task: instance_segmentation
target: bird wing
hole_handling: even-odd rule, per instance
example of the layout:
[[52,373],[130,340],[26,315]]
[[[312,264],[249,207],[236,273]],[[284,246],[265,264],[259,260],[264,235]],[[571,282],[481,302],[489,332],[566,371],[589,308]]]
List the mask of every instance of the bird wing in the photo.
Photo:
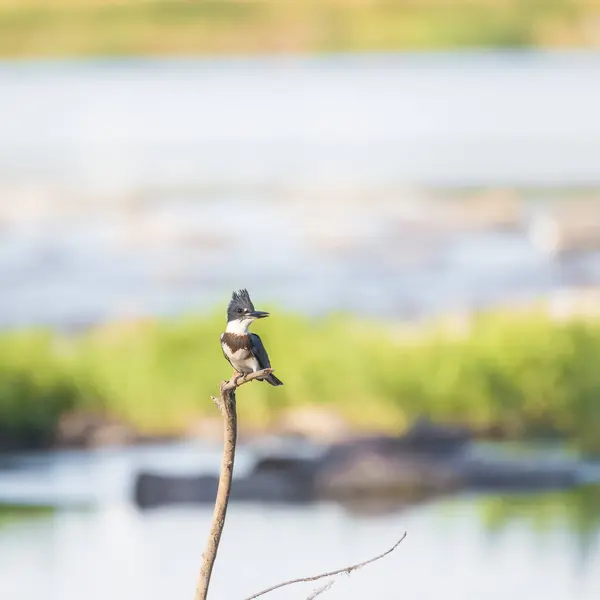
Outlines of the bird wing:
[[223,335],[225,334],[221,334],[220,338],[222,351],[224,356],[226,359],[230,364],[233,368],[233,364],[232,364],[230,359],[225,352],[224,348],[223,347]]
[[266,350],[260,338],[257,334],[251,333],[252,354],[257,360],[261,369],[269,368],[271,367],[269,358]]

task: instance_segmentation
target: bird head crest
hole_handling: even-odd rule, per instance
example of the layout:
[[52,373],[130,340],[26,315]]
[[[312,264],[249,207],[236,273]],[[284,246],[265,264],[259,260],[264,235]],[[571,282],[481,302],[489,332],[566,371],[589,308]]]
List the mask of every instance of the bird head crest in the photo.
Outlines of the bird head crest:
[[233,292],[232,297],[228,306],[227,313],[228,321],[239,318],[243,311],[247,310],[251,312],[255,310],[247,289],[240,289]]

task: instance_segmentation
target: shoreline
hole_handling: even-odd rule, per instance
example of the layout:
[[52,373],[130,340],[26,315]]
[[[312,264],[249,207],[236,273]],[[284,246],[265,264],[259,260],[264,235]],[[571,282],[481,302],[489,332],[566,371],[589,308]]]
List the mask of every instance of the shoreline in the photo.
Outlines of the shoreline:
[[96,1],[67,3],[51,0],[42,6],[32,0],[1,0],[0,5],[0,55],[10,56],[87,55],[144,55],[198,53],[311,53],[411,49],[448,49],[466,47],[494,48],[517,47],[577,47],[598,45],[600,40],[593,26],[595,13],[590,5],[580,0],[564,0],[557,6],[536,5],[525,11],[494,7],[484,0],[458,0],[449,7],[444,3],[430,2],[423,5],[382,3],[372,0],[364,2],[338,1],[281,6],[276,4],[219,2],[207,3],[174,2],[167,4],[156,2],[141,3],[125,0],[116,4]]
[[[276,393],[258,384],[249,386],[239,404],[242,437],[282,435],[330,442],[367,434],[399,435],[423,418],[442,427],[462,425],[480,439],[564,439],[592,453],[599,451],[595,413],[596,365],[600,357],[600,290],[595,289],[530,304],[517,304],[481,313],[461,313],[419,323],[390,325],[336,315],[314,320],[282,313],[276,323],[262,327],[279,371],[289,384]],[[219,337],[221,318],[189,316],[172,319],[149,319],[106,324],[73,336],[46,330],[0,333],[0,446],[11,449],[99,447],[179,440],[189,438],[221,439],[222,425],[208,396],[228,370],[212,342]],[[293,361],[286,340],[292,335],[305,347],[320,347],[319,357],[294,354],[294,370],[284,368]],[[345,360],[334,353],[340,345],[347,348]],[[330,372],[340,373],[342,384],[331,380]]]

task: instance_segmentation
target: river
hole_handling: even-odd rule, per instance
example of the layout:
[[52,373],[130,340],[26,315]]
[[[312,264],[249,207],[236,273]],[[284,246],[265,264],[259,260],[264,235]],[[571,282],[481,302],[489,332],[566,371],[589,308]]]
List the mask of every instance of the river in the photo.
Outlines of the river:
[[[211,309],[236,287],[248,286],[257,303],[271,302],[312,315],[337,310],[394,318],[416,317],[549,293],[568,285],[600,285],[600,254],[594,251],[557,260],[535,250],[526,234],[530,212],[558,197],[600,187],[600,55],[592,53],[483,53],[294,57],[0,62],[0,327],[39,325],[78,327],[113,318]],[[215,599],[242,598],[280,580],[364,560],[385,550],[406,531],[408,536],[394,554],[336,583],[326,597],[344,599],[595,600],[600,596],[600,507],[597,490],[584,488],[563,494],[456,496],[384,512],[364,512],[333,504],[297,506],[231,505],[213,582]],[[191,599],[211,512],[210,507],[180,507],[141,512],[130,502],[133,471],[146,464],[187,470],[218,465],[218,449],[201,443],[170,446],[7,457],[0,460],[0,502],[20,505],[47,503],[54,508],[34,514],[0,508],[0,597],[7,600]],[[480,190],[521,194],[528,212],[509,227],[453,227],[432,218],[436,197]],[[271,598],[307,598],[313,585],[272,594]],[[241,474],[250,459],[242,447],[236,469]]]
[[[17,327],[34,324],[75,327],[114,318],[212,308],[238,286],[260,291],[258,299],[316,315],[339,309],[395,318],[410,318],[547,294],[569,285],[600,285],[600,252],[583,253],[558,261],[537,251],[526,234],[534,211],[557,195],[600,187],[600,119],[600,55],[582,52],[467,52],[463,53],[308,57],[124,59],[69,61],[2,61],[0,72],[0,327]],[[430,200],[449,191],[481,189],[522,191],[528,204],[525,213],[508,229],[448,226],[448,218],[437,216]]]
[[[328,593],[330,598],[348,599],[445,598],[452,600],[500,599],[595,600],[600,592],[600,490],[588,487],[570,492],[533,495],[459,495],[417,505],[387,507],[384,511],[323,503],[297,506],[232,503],[213,580],[214,599],[242,598],[281,580],[328,570],[370,558],[391,546],[406,531],[407,537],[393,554],[349,577],[341,577]],[[7,600],[30,600],[41,596],[53,600],[79,600],[83,595],[91,600],[171,599],[192,597],[205,538],[212,513],[211,506],[166,508],[143,512],[130,501],[134,470],[148,465],[193,473],[199,468],[216,471],[219,459],[219,447],[197,442],[170,445],[5,457],[0,471],[0,500],[15,504],[45,503],[56,508],[51,512],[0,519],[0,589]],[[315,585],[309,584],[275,593],[271,598],[306,598]],[[253,447],[241,446],[236,471],[240,475],[251,466]]]

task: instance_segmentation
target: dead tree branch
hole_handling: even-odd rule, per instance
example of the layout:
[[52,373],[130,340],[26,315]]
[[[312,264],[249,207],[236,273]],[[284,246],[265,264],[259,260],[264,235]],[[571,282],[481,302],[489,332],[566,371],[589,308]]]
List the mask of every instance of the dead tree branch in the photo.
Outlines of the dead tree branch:
[[[315,581],[327,577],[331,577],[343,574],[349,575],[352,572],[379,560],[393,552],[407,536],[406,531],[402,536],[393,546],[383,553],[366,561],[336,570],[312,576],[290,580],[278,584],[261,591],[245,599],[246,600],[252,600],[280,588],[290,585],[298,583]],[[317,590],[319,594],[330,587],[326,586],[326,589]]]
[[325,584],[317,588],[308,596],[306,600],[313,600],[318,596],[327,591],[334,585],[335,581],[336,580],[330,580]]
[[202,562],[195,595],[195,600],[206,600],[212,572],[225,522],[230,493],[237,441],[237,415],[235,391],[239,386],[268,374],[273,369],[265,369],[260,371],[243,376],[233,376],[230,381],[223,381],[220,386],[220,398],[212,398],[222,415],[224,424],[224,446],[218,488],[210,531],[204,552],[202,556]]

